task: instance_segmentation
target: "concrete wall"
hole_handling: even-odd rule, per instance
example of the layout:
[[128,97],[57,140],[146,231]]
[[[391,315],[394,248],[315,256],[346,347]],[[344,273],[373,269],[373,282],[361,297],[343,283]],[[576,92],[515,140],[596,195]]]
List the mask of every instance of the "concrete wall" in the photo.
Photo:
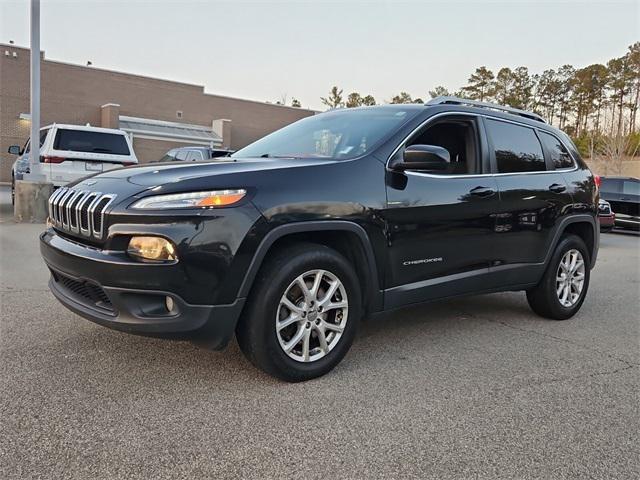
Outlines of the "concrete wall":
[[[210,127],[214,119],[231,119],[231,148],[238,149],[275,130],[306,116],[314,115],[314,111],[204,93],[204,87],[89,67],[68,64],[44,59],[42,54],[41,69],[41,126],[56,122],[61,123],[102,125],[102,105],[111,103],[120,105],[119,113],[123,115],[194,124]],[[18,119],[19,113],[29,113],[29,50],[13,45],[0,44],[0,181],[9,181],[11,165],[16,157],[6,154],[9,144],[24,144],[28,137],[30,125],[28,121]],[[187,144],[139,139],[133,143],[139,159],[144,162],[160,158],[170,148]],[[182,111],[182,118],[177,117],[177,111]]]

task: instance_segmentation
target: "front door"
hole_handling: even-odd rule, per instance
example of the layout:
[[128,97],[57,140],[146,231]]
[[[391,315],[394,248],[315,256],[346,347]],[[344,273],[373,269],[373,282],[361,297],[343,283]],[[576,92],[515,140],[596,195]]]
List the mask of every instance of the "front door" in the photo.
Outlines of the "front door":
[[483,175],[483,158],[486,152],[481,125],[475,116],[451,115],[436,119],[410,138],[394,155],[402,155],[405,145],[437,145],[449,150],[451,161],[447,170],[439,172],[391,171],[387,173],[387,208],[385,212],[388,232],[388,261],[386,271],[385,308],[393,308],[401,305],[478,290],[480,278],[487,273],[496,255],[494,247],[496,216],[499,204],[498,187],[492,175]]

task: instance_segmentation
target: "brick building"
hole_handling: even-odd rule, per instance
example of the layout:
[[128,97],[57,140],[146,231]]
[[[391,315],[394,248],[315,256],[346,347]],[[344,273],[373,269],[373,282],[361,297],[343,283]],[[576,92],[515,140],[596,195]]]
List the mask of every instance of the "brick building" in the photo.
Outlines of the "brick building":
[[[177,146],[212,144],[224,148],[238,149],[283,126],[315,113],[315,111],[205,93],[203,86],[194,85],[48,60],[41,54],[41,127],[53,123],[88,124],[123,129],[132,137],[135,152],[142,163],[161,158],[166,151]],[[0,43],[0,182],[10,181],[11,166],[15,158],[7,153],[8,146],[15,144],[23,145],[29,136],[30,126],[30,49]]]

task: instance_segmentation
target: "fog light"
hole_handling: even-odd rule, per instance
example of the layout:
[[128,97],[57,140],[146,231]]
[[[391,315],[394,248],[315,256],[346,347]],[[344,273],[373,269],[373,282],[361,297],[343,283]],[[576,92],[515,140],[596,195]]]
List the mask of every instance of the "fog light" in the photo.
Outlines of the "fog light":
[[166,296],[165,302],[166,308],[169,313],[172,313],[174,309],[174,301],[172,297],[168,296]]
[[162,262],[163,261],[172,261],[176,260],[175,245],[171,242],[161,237],[149,236],[135,236],[130,239],[127,252],[130,256],[139,259]]

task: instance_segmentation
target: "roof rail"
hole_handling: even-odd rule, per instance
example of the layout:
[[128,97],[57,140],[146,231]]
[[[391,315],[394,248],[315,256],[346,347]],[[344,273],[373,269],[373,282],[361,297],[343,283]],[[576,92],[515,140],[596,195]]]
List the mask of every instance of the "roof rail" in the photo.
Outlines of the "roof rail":
[[503,106],[498,104],[467,99],[451,96],[439,96],[425,103],[425,105],[429,106],[446,104],[461,105],[466,105],[480,108],[484,108],[496,110],[527,118],[545,123],[545,120],[539,115],[535,113],[507,106]]

